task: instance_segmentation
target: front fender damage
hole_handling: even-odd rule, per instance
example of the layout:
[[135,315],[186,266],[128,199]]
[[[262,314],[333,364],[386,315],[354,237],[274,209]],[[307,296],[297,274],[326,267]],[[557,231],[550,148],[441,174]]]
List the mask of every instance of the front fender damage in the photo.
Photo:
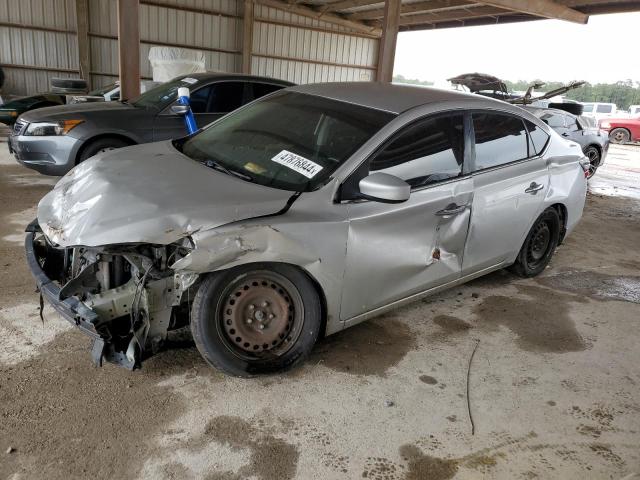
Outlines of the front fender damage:
[[272,226],[264,225],[241,227],[224,231],[215,230],[195,234],[192,238],[196,246],[192,251],[172,264],[171,268],[177,272],[204,273],[227,269],[243,264],[257,262],[285,262],[302,266],[307,268],[321,261],[305,245],[296,240],[292,239]]

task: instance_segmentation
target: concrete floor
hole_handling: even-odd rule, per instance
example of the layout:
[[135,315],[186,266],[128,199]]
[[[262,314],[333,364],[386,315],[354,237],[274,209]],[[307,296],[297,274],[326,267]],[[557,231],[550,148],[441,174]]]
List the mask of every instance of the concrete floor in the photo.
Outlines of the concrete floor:
[[[228,378],[206,366],[191,343],[177,339],[173,348],[148,361],[142,370],[130,372],[108,365],[98,370],[90,365],[87,339],[46,308],[44,327],[38,316],[38,300],[23,257],[21,229],[34,217],[34,207],[53,182],[14,164],[0,142],[0,286],[0,479],[122,478],[155,479],[425,479],[640,479],[640,261],[637,254],[640,236],[640,147],[613,147],[607,164],[593,179],[584,218],[541,277],[524,281],[502,271],[325,339],[303,366],[288,374],[250,380]],[[476,432],[472,435],[465,396],[468,361],[478,341],[470,376],[470,400]]]

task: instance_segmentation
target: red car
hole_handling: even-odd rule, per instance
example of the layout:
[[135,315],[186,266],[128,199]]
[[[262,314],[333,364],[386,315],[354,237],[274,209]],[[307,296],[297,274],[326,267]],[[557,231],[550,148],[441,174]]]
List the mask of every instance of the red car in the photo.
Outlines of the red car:
[[636,117],[634,118],[609,118],[601,119],[599,123],[599,128],[602,130],[607,131],[611,142],[616,144],[625,143],[632,141],[640,141],[640,117]]

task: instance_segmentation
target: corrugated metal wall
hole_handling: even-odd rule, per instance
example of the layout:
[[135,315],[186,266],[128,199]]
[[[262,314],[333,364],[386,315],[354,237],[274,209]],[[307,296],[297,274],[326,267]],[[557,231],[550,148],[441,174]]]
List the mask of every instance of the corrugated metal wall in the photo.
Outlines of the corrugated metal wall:
[[[50,77],[77,77],[78,57],[75,32],[76,26],[74,0],[0,0],[0,60],[6,77],[3,91],[18,94],[24,94],[48,90]],[[29,29],[21,28],[12,25],[25,25],[35,27]]]
[[253,44],[252,73],[285,79],[297,83],[325,82],[330,81],[370,81],[374,79],[377,56],[378,40],[349,32],[343,27],[261,5],[256,5]]
[[[286,79],[297,83],[369,80],[374,80],[378,40],[354,33],[343,27],[256,4],[255,12],[252,73]],[[0,0],[0,64],[4,65],[7,80],[4,91],[19,94],[47,90],[50,77],[77,76],[78,62],[74,0]],[[205,54],[207,70],[239,72],[241,68],[242,32],[242,0],[140,0],[141,75],[151,78],[148,51],[152,45],[169,45],[202,50]],[[89,25],[92,87],[114,82],[118,73],[117,26],[117,2],[113,0],[89,0]]]

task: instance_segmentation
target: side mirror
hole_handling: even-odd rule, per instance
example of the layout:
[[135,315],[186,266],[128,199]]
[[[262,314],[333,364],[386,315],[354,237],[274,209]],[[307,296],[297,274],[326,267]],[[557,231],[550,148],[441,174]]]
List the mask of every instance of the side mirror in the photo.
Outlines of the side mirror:
[[409,199],[410,195],[410,185],[396,176],[380,172],[375,172],[359,181],[359,187],[360,193],[363,198],[375,201],[387,203],[400,203]]
[[182,116],[188,113],[190,107],[187,105],[177,104],[170,106],[170,110],[173,114]]

